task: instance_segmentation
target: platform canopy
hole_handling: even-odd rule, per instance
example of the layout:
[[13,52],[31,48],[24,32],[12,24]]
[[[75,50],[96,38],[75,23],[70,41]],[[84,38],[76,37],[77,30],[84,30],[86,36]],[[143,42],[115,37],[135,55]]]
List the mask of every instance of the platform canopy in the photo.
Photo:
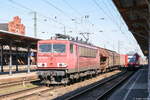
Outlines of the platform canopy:
[[11,42],[12,44],[12,46],[16,47],[17,46],[18,47],[27,48],[27,46],[30,46],[30,48],[35,49],[36,49],[37,45],[36,47],[37,43],[37,41],[41,40],[40,39],[27,36],[21,35],[17,33],[14,33],[6,31],[0,30],[0,44],[6,45],[10,45]]
[[148,56],[148,35],[149,27],[148,23],[150,22],[148,22],[149,16],[149,8],[148,6],[150,1],[148,0],[113,0],[113,1],[118,9],[120,13],[125,21],[129,29],[139,44],[145,56]]

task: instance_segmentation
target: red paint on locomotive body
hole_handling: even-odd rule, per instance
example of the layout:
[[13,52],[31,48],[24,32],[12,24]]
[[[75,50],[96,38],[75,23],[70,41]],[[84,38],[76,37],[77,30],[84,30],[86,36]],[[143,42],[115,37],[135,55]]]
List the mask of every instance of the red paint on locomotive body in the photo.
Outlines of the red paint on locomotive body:
[[49,82],[48,84],[66,83],[71,80],[75,80],[80,78],[78,77],[84,77],[89,75],[90,76],[95,75],[98,73],[105,72],[113,70],[118,69],[118,67],[127,67],[128,63],[127,62],[128,58],[127,55],[121,55],[114,51],[109,50],[92,45],[83,43],[80,43],[81,41],[76,42],[78,41],[63,40],[59,40],[55,39],[57,40],[43,40],[38,42],[37,60],[38,68],[37,66],[38,74],[39,78],[47,84],[47,80]]
[[139,60],[140,60],[140,56],[136,53],[133,55],[128,55],[128,66],[130,66],[135,67],[140,65]]
[[[68,56],[69,56],[67,52],[68,52],[68,41],[64,41],[52,40],[45,40],[43,41],[39,41],[38,44],[38,50],[37,59],[38,65],[38,69],[46,69],[55,68],[53,69],[58,68],[64,68],[68,67],[68,65],[60,66],[57,64],[62,62],[68,64],[68,59],[67,61]],[[55,44],[61,44],[65,46],[64,50],[65,48],[65,51],[63,52],[54,52],[50,51],[52,50],[52,45]],[[45,51],[44,50],[45,49],[47,49],[46,48],[51,50],[47,51],[49,50]],[[43,47],[43,51],[40,50],[40,48],[41,50],[43,45]]]
[[[38,68],[36,69],[64,69],[68,71],[69,72],[76,72],[83,71],[89,69],[93,69],[95,66],[95,68],[99,66],[99,62],[98,49],[99,48],[85,44],[77,43],[72,41],[64,40],[43,40],[38,42],[38,49],[37,58]],[[87,48],[87,54],[89,49],[90,52],[90,49],[95,50],[96,50],[96,54],[95,57],[90,56],[90,54],[89,53],[89,57],[79,54],[83,52],[81,51],[84,49]],[[57,49],[61,48],[59,46],[63,46],[61,47],[65,50],[59,51],[59,50],[55,52],[55,49]],[[50,49],[50,51],[44,51],[44,50],[47,46],[48,49]],[[43,45],[43,51],[39,49],[42,49],[42,47]],[[57,45],[56,48],[53,46]],[[58,48],[57,47],[58,45]]]

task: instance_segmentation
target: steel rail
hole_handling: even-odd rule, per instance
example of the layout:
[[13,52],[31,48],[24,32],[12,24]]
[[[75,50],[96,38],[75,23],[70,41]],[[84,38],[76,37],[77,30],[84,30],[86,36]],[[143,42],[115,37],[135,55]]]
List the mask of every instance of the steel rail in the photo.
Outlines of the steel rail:
[[5,88],[6,88],[18,85],[25,84],[33,82],[38,82],[40,80],[38,79],[30,79],[32,80],[28,79],[30,80],[23,80],[11,82],[5,83],[0,84],[0,89]]
[[[124,71],[126,72],[122,72],[118,74],[114,75],[111,77],[107,78],[103,80],[92,84],[86,87],[86,89],[84,86],[84,89],[80,89],[82,90],[76,92],[71,95],[67,96],[62,96],[55,99],[56,100],[62,100],[60,99],[67,100],[77,100],[77,98],[79,98],[86,94],[87,93],[89,93],[95,89],[100,88],[105,88],[103,86],[108,83],[109,83],[114,80],[116,80],[120,78],[121,78],[123,79],[118,80],[117,82],[121,83],[123,81],[130,77],[133,73],[134,72],[130,72]],[[107,92],[102,93],[104,94],[97,95],[99,96],[94,99],[98,99],[103,97],[108,93],[108,89]],[[117,86],[118,85],[114,85],[113,88]],[[110,88],[109,91],[111,90]],[[123,76],[124,78],[122,78]]]
[[59,88],[63,86],[59,86],[55,87],[55,86],[48,89],[40,91],[37,93],[38,92],[34,93],[20,97],[13,99],[16,100],[26,100],[27,98],[27,100],[33,97],[35,97],[39,95],[39,94],[43,94],[48,93],[53,90]]
[[32,92],[33,90],[36,91],[34,90],[45,89],[43,88],[47,89],[47,87],[43,86],[39,86],[37,87],[31,88],[17,91],[16,92],[8,93],[0,95],[0,99],[9,98],[13,97],[14,96],[20,95],[21,94],[25,94],[29,92]]

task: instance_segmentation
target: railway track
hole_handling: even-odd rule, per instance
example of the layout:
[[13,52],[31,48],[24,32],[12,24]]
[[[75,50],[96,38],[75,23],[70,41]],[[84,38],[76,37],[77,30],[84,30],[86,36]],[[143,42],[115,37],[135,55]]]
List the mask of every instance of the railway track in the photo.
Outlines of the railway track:
[[[0,95],[0,100],[28,100],[32,98],[32,97],[36,97],[42,94],[48,93],[50,91],[57,88],[59,88],[62,86],[52,86],[50,87],[44,86],[40,84],[39,80],[34,80],[30,81],[32,80],[28,81],[30,80],[26,81],[25,82],[26,85],[31,82],[35,84],[37,84],[37,86],[35,87],[30,88],[16,91],[13,92]],[[17,81],[19,82],[14,83],[16,82],[13,82],[5,84],[1,84],[0,87],[5,88],[11,87],[19,85],[22,85],[23,84],[22,81]]]
[[38,79],[33,79],[31,80],[23,80],[11,82],[5,83],[0,84],[0,89],[4,88],[13,87],[14,86],[27,84],[32,82],[33,83],[41,81]]
[[[41,95],[48,93],[53,90],[59,88],[63,87],[62,86],[58,86],[54,87],[56,86],[52,86],[50,87],[44,87],[46,88],[41,90],[28,94],[26,94],[26,95],[15,98],[12,100],[33,100],[39,96],[43,96]],[[24,92],[24,91],[23,90],[23,92]]]
[[133,73],[134,72],[124,72],[120,73],[111,77],[95,83],[82,88],[78,90],[74,91],[70,93],[57,98],[54,99],[56,100],[107,100],[107,95],[110,93],[121,84],[122,84],[122,82],[129,78]]
[[38,87],[28,88],[30,89],[21,90],[14,92],[1,95],[0,96],[0,100],[13,100],[18,99],[19,100],[19,98],[25,97],[25,96],[38,93],[42,91],[44,91],[52,89],[52,88],[47,87],[43,86],[36,86]]
[[37,92],[26,95],[19,97],[18,97],[13,100],[32,100],[32,98],[35,98],[40,95],[41,97],[41,95],[49,92],[54,89],[56,88],[53,87],[48,88],[43,90],[41,90]]

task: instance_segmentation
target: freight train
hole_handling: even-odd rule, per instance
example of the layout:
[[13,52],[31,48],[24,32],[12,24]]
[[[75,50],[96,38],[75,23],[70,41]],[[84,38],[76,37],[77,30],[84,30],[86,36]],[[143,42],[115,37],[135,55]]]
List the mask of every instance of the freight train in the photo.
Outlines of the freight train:
[[[58,39],[55,38],[55,39],[46,40],[38,41],[37,63],[38,67],[37,66],[38,74],[38,75],[41,81],[46,84],[67,84],[67,83],[78,79],[82,77],[89,76],[93,76],[99,73],[105,72],[116,69],[121,66],[122,67],[127,67],[127,56],[125,55],[121,55],[115,52],[116,51],[106,50],[108,49],[98,47],[91,44],[86,43],[82,41],[79,41],[74,39],[70,40],[71,39],[66,40]],[[59,37],[58,36],[64,37],[66,36],[57,35],[57,38]]]

